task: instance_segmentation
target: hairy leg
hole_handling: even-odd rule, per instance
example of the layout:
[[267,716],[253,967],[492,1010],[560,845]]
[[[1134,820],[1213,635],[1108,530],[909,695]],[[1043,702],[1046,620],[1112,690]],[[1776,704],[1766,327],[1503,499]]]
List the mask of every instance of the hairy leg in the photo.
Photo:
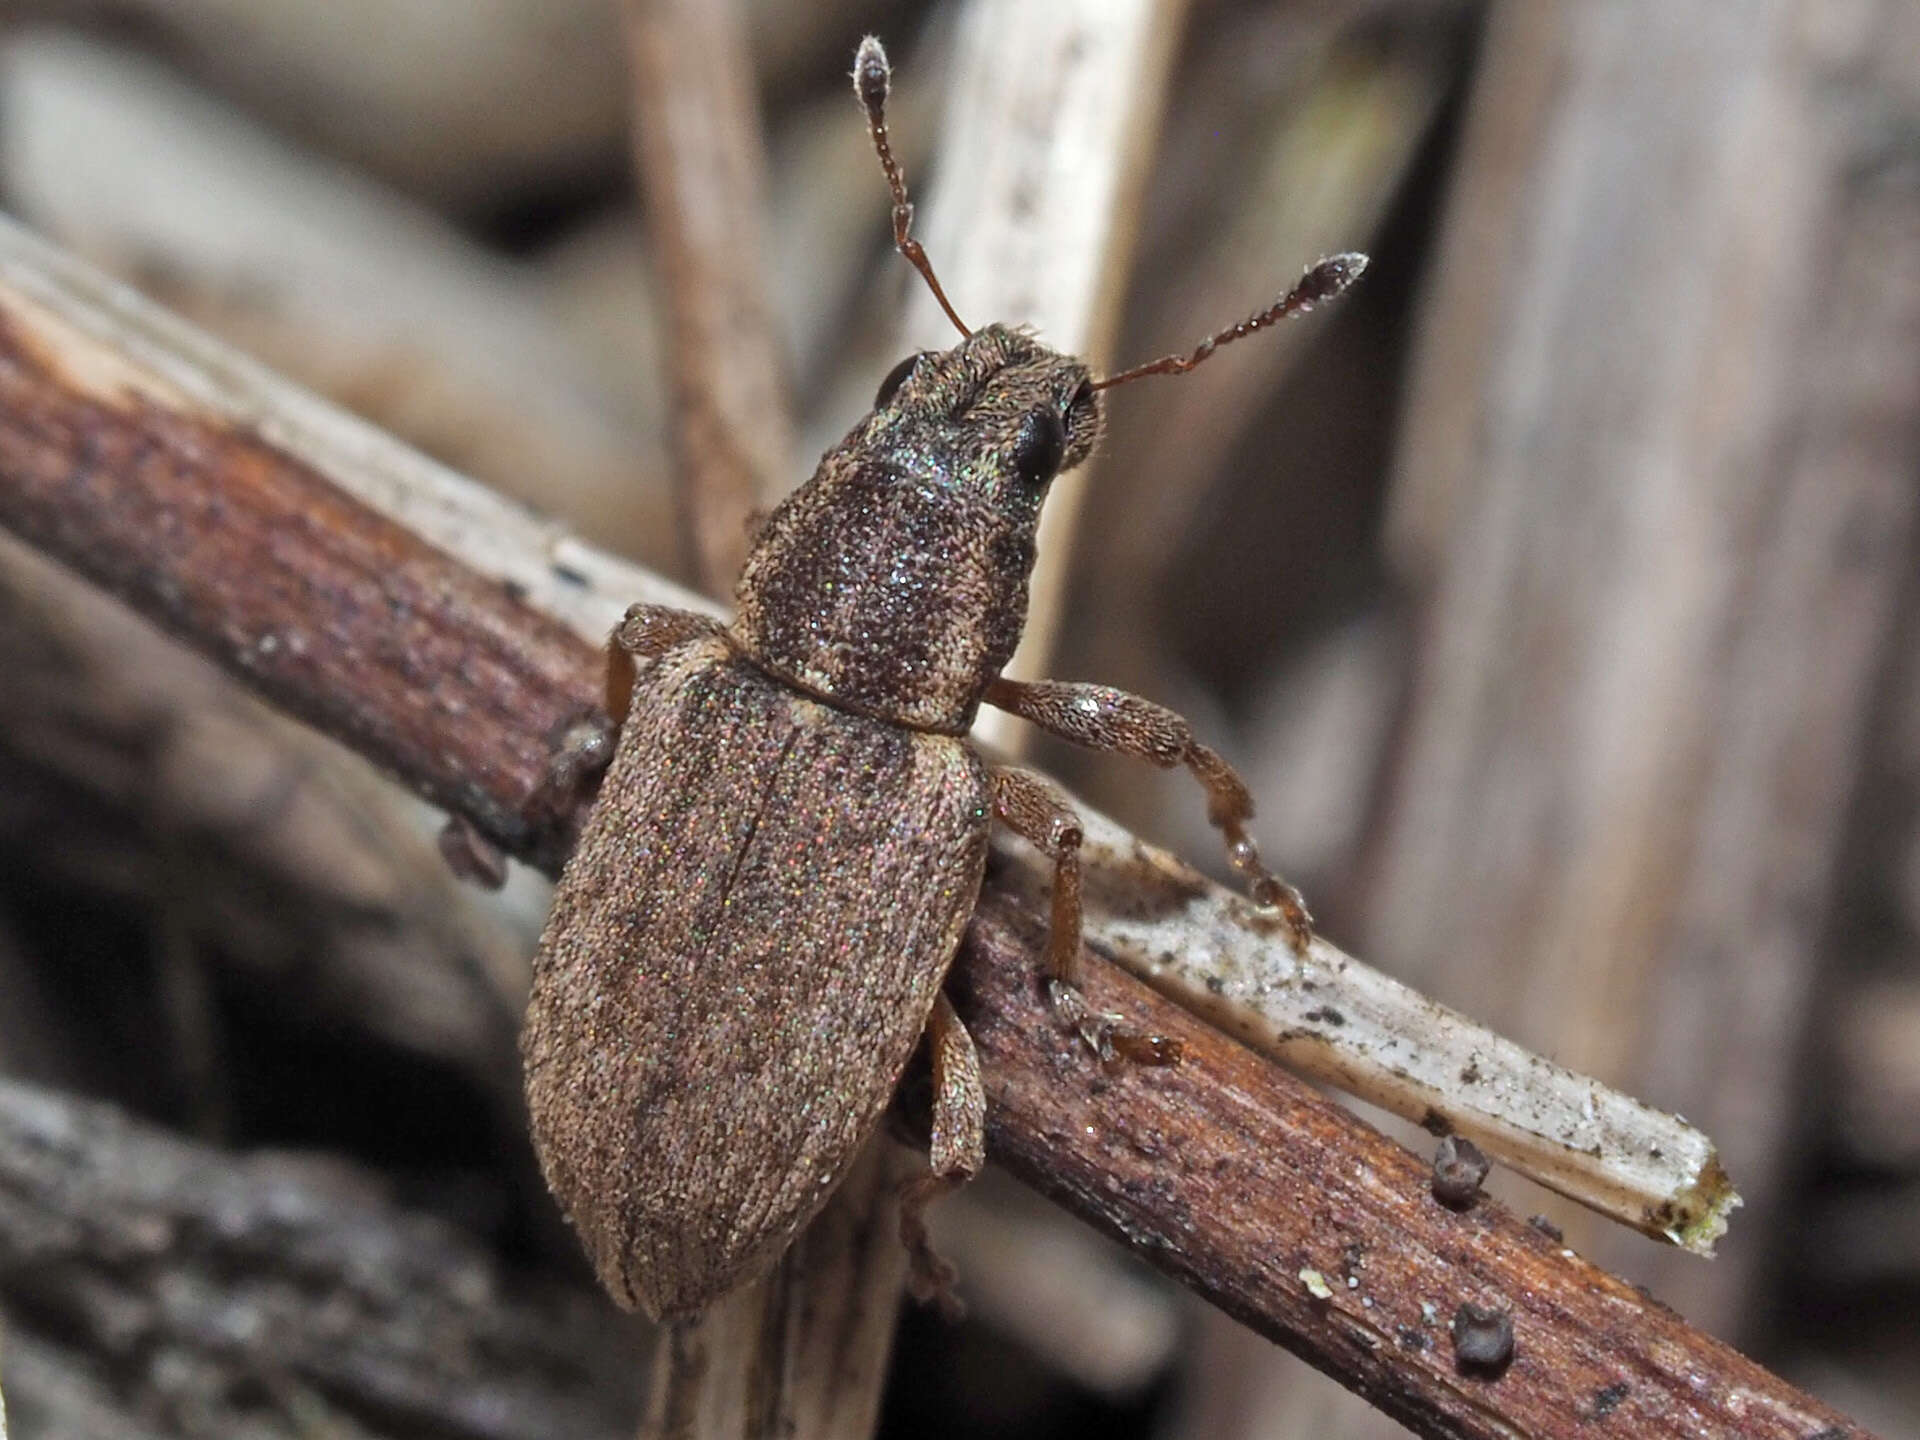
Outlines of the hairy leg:
[[606,712],[616,731],[627,716],[637,675],[637,660],[656,660],[679,644],[722,629],[721,622],[709,616],[659,605],[637,604],[630,607],[607,641]]
[[1054,681],[1026,682],[998,679],[986,690],[985,700],[1061,738],[1095,750],[1119,753],[1145,759],[1164,768],[1184,766],[1206,790],[1209,820],[1223,835],[1231,865],[1247,879],[1250,896],[1259,904],[1279,910],[1296,950],[1304,950],[1312,935],[1312,920],[1297,889],[1263,868],[1257,846],[1246,828],[1254,813],[1251,796],[1244,782],[1220,755],[1194,738],[1190,724],[1175,712],[1124,691],[1093,684]]
[[1173,1041],[1121,1029],[1115,1017],[1094,1013],[1078,988],[1082,929],[1079,853],[1083,831],[1078,817],[1053,785],[1030,772],[1005,767],[994,772],[994,808],[997,818],[1052,860],[1054,868],[1047,953],[1049,999],[1058,1013],[1104,1060],[1119,1055],[1142,1063],[1169,1064],[1177,1054]]
[[933,1250],[925,1216],[931,1201],[972,1179],[984,1165],[985,1100],[977,1053],[970,1036],[943,992],[937,998],[927,1028],[933,1079],[933,1095],[929,1174],[908,1180],[901,1188],[900,1235],[910,1257],[909,1287],[916,1300],[936,1302],[951,1318],[958,1318],[960,1306],[953,1294],[954,1268]]

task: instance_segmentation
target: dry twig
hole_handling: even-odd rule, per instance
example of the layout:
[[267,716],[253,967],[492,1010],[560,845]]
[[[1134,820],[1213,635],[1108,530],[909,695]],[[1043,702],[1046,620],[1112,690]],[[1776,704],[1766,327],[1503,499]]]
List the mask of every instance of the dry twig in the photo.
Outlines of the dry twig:
[[[564,849],[564,829],[527,812],[554,732],[594,703],[598,669],[593,646],[529,600],[547,593],[578,620],[613,601],[584,602],[592,571],[616,569],[556,535],[530,546],[528,521],[499,506],[497,536],[469,529],[485,499],[448,503],[458,479],[312,400],[7,229],[0,227],[0,521],[114,591],[260,689],[469,818],[498,841],[551,867]],[[1431,1200],[1427,1165],[1294,1079],[1093,956],[1089,998],[1143,1029],[1178,1037],[1187,1058],[1173,1068],[1100,1074],[1036,998],[1044,915],[1007,885],[1002,852],[955,969],[956,990],[985,1062],[993,1155],[1214,1302],[1428,1435],[1562,1434],[1602,1418],[1627,1435],[1851,1436],[1861,1429],[1490,1203],[1460,1215]],[[1497,1376],[1461,1372],[1447,1334],[1455,1308],[1467,1302],[1506,1309],[1517,1333],[1515,1359]],[[390,518],[394,509],[439,522],[435,537],[463,552],[458,561]],[[336,476],[400,499],[384,515],[332,483]],[[671,589],[628,577],[628,591],[659,599]]]
[[[744,30],[734,0],[628,0],[624,6],[634,100],[635,152],[662,264],[671,317],[678,495],[683,526],[705,590],[728,594],[745,559],[756,514],[782,492],[794,444],[780,344],[763,266],[764,156]],[[886,1227],[894,1156],[877,1144],[768,1280],[724,1298],[695,1323],[675,1326],[657,1350],[644,1435],[723,1437],[870,1433],[877,1416],[905,1268],[899,1247],[874,1243]]]

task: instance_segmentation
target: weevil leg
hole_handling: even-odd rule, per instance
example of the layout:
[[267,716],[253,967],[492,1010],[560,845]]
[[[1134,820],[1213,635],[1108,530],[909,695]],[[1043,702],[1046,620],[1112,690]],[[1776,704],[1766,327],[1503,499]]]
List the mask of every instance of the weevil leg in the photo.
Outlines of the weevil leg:
[[994,812],[1001,821],[1047,856],[1054,864],[1046,960],[1049,973],[1048,996],[1057,1013],[1104,1061],[1120,1056],[1147,1063],[1168,1063],[1176,1056],[1171,1042],[1161,1037],[1141,1035],[1121,1027],[1118,1017],[1092,1011],[1079,988],[1082,923],[1079,851],[1083,830],[1078,816],[1051,784],[1024,770],[1003,767],[994,771]]
[[658,605],[634,604],[608,637],[605,679],[605,714],[590,712],[577,715],[553,738],[546,771],[524,809],[533,825],[543,827],[568,823],[600,774],[612,760],[621,726],[630,708],[638,673],[638,662],[656,660],[681,643],[722,629],[720,622],[708,616]]
[[638,672],[637,660],[656,660],[678,645],[722,629],[721,622],[709,616],[659,605],[633,604],[611,634],[607,646],[607,666],[605,684],[606,712],[615,732],[625,722]]
[[1207,794],[1209,820],[1223,834],[1230,863],[1247,880],[1249,892],[1256,903],[1278,910],[1296,950],[1304,951],[1312,935],[1312,919],[1298,890],[1263,867],[1257,847],[1246,826],[1255,812],[1249,790],[1233,768],[1217,753],[1194,738],[1190,724],[1177,713],[1127,692],[1094,684],[1055,681],[1021,682],[1002,678],[991,683],[984,697],[988,704],[1015,714],[1053,735],[1088,748],[1142,758],[1166,768],[1185,765]]
[[457,878],[496,891],[503,888],[509,876],[506,854],[483,835],[465,815],[451,812],[437,838],[437,845],[444,861]]
[[951,1321],[961,1318],[961,1308],[952,1288],[957,1275],[953,1266],[934,1251],[926,1221],[926,1210],[933,1200],[973,1179],[984,1165],[985,1097],[977,1053],[971,1038],[945,993],[939,994],[927,1026],[933,1080],[930,1173],[908,1180],[901,1187],[900,1237],[909,1254],[909,1289],[918,1301],[936,1303]]

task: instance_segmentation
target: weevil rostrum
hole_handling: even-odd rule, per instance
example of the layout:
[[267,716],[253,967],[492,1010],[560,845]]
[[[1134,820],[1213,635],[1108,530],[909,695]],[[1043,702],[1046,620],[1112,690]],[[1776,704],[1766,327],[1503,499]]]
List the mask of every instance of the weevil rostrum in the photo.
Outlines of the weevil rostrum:
[[1171,711],[1107,686],[1001,678],[1023,629],[1038,517],[1051,479],[1087,458],[1100,431],[1102,390],[1142,375],[1190,370],[1216,347],[1338,294],[1366,263],[1356,254],[1320,261],[1278,304],[1182,354],[1096,381],[1085,364],[1001,323],[969,331],[946,298],[910,229],[911,210],[885,127],[888,60],[872,37],[859,46],[853,79],[893,200],[894,244],[919,270],[963,337],[951,350],[910,355],[881,382],[874,408],[766,520],[739,579],[732,623],[657,606],[634,606],[609,643],[608,709],[622,733],[541,938],[522,1046],[533,1132],[545,1174],[615,1300],[659,1319],[684,1317],[767,1270],[827,1200],[877,1123],[924,1032],[934,1075],[930,1170],[903,1189],[901,1225],[918,1294],[938,1294],[950,1278],[929,1247],[922,1213],[930,1200],[983,1165],[984,1098],[974,1046],[941,988],[982,884],[990,827],[997,819],[1052,861],[1048,998],[1062,1020],[1101,1056],[1166,1061],[1153,1038],[1126,1033],[1087,1006],[1075,985],[1080,947],[1079,819],[1060,793],[1030,771],[990,765],[966,739],[983,700],[1078,744],[1187,768],[1201,784],[1234,866],[1304,945],[1311,922],[1295,891],[1263,868],[1247,827],[1253,806],[1242,780]]

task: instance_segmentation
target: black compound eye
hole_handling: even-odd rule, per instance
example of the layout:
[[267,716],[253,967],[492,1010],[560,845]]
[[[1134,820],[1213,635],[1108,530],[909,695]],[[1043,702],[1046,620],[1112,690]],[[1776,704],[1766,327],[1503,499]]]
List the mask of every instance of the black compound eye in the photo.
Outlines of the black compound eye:
[[1060,415],[1050,408],[1032,411],[1024,417],[1013,439],[1010,455],[1011,466],[1023,482],[1036,486],[1049,480],[1057,472],[1064,457],[1067,440],[1065,425]]
[[874,403],[875,409],[883,407],[891,400],[923,357],[924,351],[909,356],[898,363],[883,379],[878,388]]

